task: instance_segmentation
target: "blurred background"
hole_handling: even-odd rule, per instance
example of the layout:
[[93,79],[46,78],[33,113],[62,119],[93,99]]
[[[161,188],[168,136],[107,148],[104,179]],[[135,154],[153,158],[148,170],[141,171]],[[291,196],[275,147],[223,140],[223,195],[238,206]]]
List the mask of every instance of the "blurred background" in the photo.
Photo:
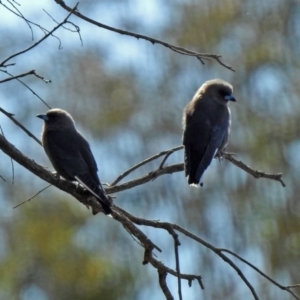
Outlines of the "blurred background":
[[[89,141],[97,162],[101,181],[110,183],[120,174],[138,162],[161,151],[181,145],[181,124],[182,110],[205,80],[221,78],[233,84],[237,103],[231,104],[232,127],[228,151],[236,153],[236,157],[252,167],[270,173],[284,172],[285,189],[277,182],[264,179],[257,180],[227,161],[219,163],[216,159],[204,175],[204,188],[198,189],[188,186],[183,172],[163,176],[145,185],[116,194],[115,204],[140,217],[176,223],[218,247],[228,248],[246,259],[283,285],[299,283],[300,223],[299,181],[300,171],[300,120],[299,89],[300,5],[299,0],[225,0],[145,1],[92,0],[79,3],[81,13],[101,23],[146,35],[195,51],[221,54],[224,62],[234,68],[236,73],[226,69],[213,60],[202,65],[197,59],[177,54],[164,47],[95,27],[73,16],[69,19],[80,27],[83,46],[77,34],[61,28],[54,34],[62,41],[61,50],[57,38],[51,37],[29,52],[10,60],[17,65],[6,69],[14,75],[33,70],[53,82],[46,84],[33,76],[22,79],[53,108],[59,107],[71,113],[79,129]],[[157,271],[149,265],[142,266],[143,250],[116,221],[99,215],[95,216],[76,200],[52,186],[31,201],[15,209],[15,206],[48,185],[14,162],[14,180],[10,158],[0,151],[0,173],[7,181],[0,180],[0,299],[42,300],[63,299],[140,299],[165,299],[159,287]],[[203,277],[204,291],[195,282],[190,289],[186,281],[182,282],[184,299],[245,300],[254,298],[234,270],[206,248],[180,235],[181,272],[199,274]],[[0,107],[10,112],[35,135],[40,137],[42,122],[34,116],[49,110],[36,96],[17,81],[0,84]],[[34,40],[27,24],[4,7],[12,7],[8,1],[2,1],[0,8],[0,25],[1,31],[0,60],[31,45],[43,36],[43,31],[33,26]],[[45,167],[53,169],[42,148],[1,113],[0,124],[6,138],[26,155]],[[17,8],[30,20],[50,30],[56,25],[43,9],[59,22],[68,14],[52,0],[36,2],[20,0]],[[248,267],[235,260],[262,299],[293,299],[290,295],[280,290]],[[142,230],[164,251],[157,258],[174,268],[173,242],[170,236],[164,232],[143,227]],[[157,167],[161,159],[134,172],[126,180],[138,177]],[[183,150],[170,155],[168,164],[183,162]],[[167,283],[176,299],[177,280],[168,275]],[[73,7],[77,2],[69,0],[66,4]],[[0,80],[7,76],[0,72]]]

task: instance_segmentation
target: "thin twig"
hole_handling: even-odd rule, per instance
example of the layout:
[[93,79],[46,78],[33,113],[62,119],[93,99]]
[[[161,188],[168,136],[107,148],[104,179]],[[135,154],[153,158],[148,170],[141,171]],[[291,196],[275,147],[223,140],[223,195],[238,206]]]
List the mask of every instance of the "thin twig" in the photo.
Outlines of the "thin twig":
[[[33,90],[26,84],[22,81],[20,79],[16,78],[17,82],[18,81],[33,93],[36,97],[40,99],[40,101],[42,101],[45,105],[46,106],[50,109],[52,108],[40,97],[40,96],[36,94],[34,90]],[[13,77],[13,75],[6,70],[4,71],[5,70],[0,70],[1,71]],[[7,64],[6,66],[8,66]]]
[[174,246],[175,258],[176,266],[178,285],[178,290],[179,300],[180,300],[184,299],[182,297],[181,280],[180,273],[181,275],[180,268],[179,253],[178,248],[179,246],[175,239],[174,241]]
[[20,51],[11,55],[5,59],[1,62],[0,63],[0,67],[4,65],[5,65],[5,63],[13,58],[25,53],[32,49],[41,43],[51,35],[60,27],[67,22],[68,19],[75,10],[76,10],[79,3],[78,3],[73,7],[75,8],[71,9],[69,13],[65,19],[50,31],[42,38],[32,45],[27,48]]
[[257,179],[261,178],[265,178],[273,180],[278,181],[282,184],[283,187],[287,187],[286,186],[282,179],[282,173],[271,174],[256,170],[253,169],[245,164],[241,161],[236,159],[231,155],[233,154],[228,153],[224,152],[226,153],[222,153],[222,155],[225,159],[229,161],[251,175],[255,178]]
[[[77,32],[79,36],[81,42],[81,46],[83,46],[83,42],[80,32],[80,27],[75,24],[69,21],[66,23],[72,24],[70,25],[74,26],[75,30],[73,30],[70,28],[68,28],[64,26],[62,26],[64,29],[74,33],[75,32]],[[59,24],[44,8],[43,10],[53,21],[54,22],[57,24]]]
[[[19,14],[14,11],[0,1],[0,5],[4,6],[5,8],[18,17],[19,17],[25,21],[28,25],[31,24],[37,27],[46,35],[50,31],[40,25],[29,20],[30,19],[25,18],[25,16],[21,14]],[[56,35],[52,34],[52,37],[56,38],[59,42],[61,45],[61,42],[59,38]],[[34,40],[33,30],[32,33],[32,40]],[[6,66],[8,66],[7,64]]]
[[167,150],[167,152],[159,167],[160,169],[163,168],[166,161],[171,154],[172,154],[176,151],[183,149],[183,146],[180,146],[173,148],[169,150]]
[[13,207],[13,209],[14,209],[24,204],[25,203],[30,201],[45,190],[51,186],[51,184],[48,185],[44,188],[42,189],[38,192],[32,196],[28,199],[24,201]]
[[[24,19],[24,20],[28,26],[31,32],[32,36],[32,40],[34,39],[33,35],[33,31],[31,26],[27,19],[26,19],[18,8],[12,3],[8,0],[7,0],[10,4],[17,12],[18,13],[14,13],[17,15],[23,19]],[[3,5],[5,8],[6,6],[3,3]],[[2,4],[2,2],[0,3]],[[10,11],[12,11],[11,9]]]
[[300,300],[300,299],[294,292],[289,289],[292,287],[300,287],[300,283],[298,286],[296,285],[283,286],[267,275],[260,270],[255,266],[237,254],[232,251],[223,248],[219,248],[219,249],[221,252],[225,252],[230,254],[237,258],[241,261],[249,266],[257,272],[262,276],[281,289],[286,291],[293,295],[296,298],[294,299]]
[[0,67],[2,67],[6,68],[10,66],[14,66],[15,64],[16,63],[11,63],[9,64],[5,64]]
[[[164,155],[169,155],[178,150],[182,149],[182,146],[181,146],[165,151],[163,151],[157,154],[152,156],[141,162],[132,167],[116,178],[110,185],[111,187],[114,186],[123,179],[127,176],[132,172],[142,166]],[[163,164],[163,163],[165,160],[161,163]]]
[[[23,77],[30,75],[33,75],[40,79],[41,79],[46,83],[51,83],[51,80],[48,80],[41,76],[36,73],[35,70],[30,70],[32,71],[29,71],[25,73],[14,76],[12,76],[8,78],[1,80],[0,79],[0,84],[6,82]],[[11,75],[5,70],[0,70],[0,71],[5,73],[9,75]]]
[[174,300],[174,298],[171,293],[166,283],[167,272],[163,272],[159,270],[158,269],[159,283],[159,284],[167,300]]
[[27,133],[27,135],[34,139],[38,144],[42,146],[42,144],[38,138],[37,138],[27,129],[13,117],[15,115],[6,111],[0,107],[0,112],[1,112],[5,115],[11,120],[26,133]]
[[[232,71],[236,70],[220,61],[221,55],[212,54],[208,53],[200,53],[194,52],[185,48],[173,45],[160,40],[156,39],[143,35],[115,28],[98,22],[83,15],[79,11],[74,11],[73,14],[82,19],[88,22],[101,28],[103,28],[120,34],[129,36],[148,41],[153,44],[159,44],[163,46],[168,48],[177,53],[195,57],[203,63],[203,59],[214,59],[223,66]],[[71,11],[71,7],[67,6],[64,1],[60,0],[55,0],[55,2],[68,11]]]
[[[10,157],[12,172],[12,184],[14,184],[14,163],[12,157]],[[5,139],[5,136],[2,128],[0,124],[1,135],[2,134]]]
[[295,284],[291,285],[288,285],[287,288],[299,288],[300,286],[300,284]]
[[167,174],[171,174],[175,172],[179,172],[184,170],[183,164],[175,164],[159,169],[159,168],[153,171],[152,171],[145,175],[133,180],[127,182],[123,184],[113,186],[109,186],[109,187],[105,189],[107,193],[115,193],[130,189],[136,186],[144,184],[157,178],[162,175]]

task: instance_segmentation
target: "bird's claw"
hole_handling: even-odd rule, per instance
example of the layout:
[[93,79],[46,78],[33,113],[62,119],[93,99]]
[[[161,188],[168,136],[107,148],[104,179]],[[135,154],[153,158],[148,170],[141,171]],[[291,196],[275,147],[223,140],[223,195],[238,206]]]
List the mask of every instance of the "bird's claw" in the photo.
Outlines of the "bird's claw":
[[58,172],[55,171],[51,173],[58,179],[60,178],[60,174],[59,176]]

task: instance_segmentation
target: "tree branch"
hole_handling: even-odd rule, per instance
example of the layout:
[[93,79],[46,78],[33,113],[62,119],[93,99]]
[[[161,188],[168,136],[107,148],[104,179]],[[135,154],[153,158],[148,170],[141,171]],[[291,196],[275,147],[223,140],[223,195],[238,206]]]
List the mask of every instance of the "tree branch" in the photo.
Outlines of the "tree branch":
[[38,41],[29,47],[25,49],[11,55],[5,59],[1,62],[0,63],[0,67],[5,66],[5,63],[13,58],[25,53],[32,49],[41,43],[51,35],[59,28],[64,24],[67,23],[67,20],[76,9],[78,5],[78,2],[73,9],[71,9],[69,13],[65,19],[50,31],[42,38]]
[[161,164],[161,168],[162,167],[168,156],[174,152],[183,148],[180,146],[175,148],[165,151],[163,151],[141,162],[137,164],[119,176],[112,182],[110,186],[114,186],[124,178],[130,174],[132,172],[142,166],[164,155],[167,155]]
[[[200,60],[202,64],[204,64],[203,59],[209,60],[212,59],[216,60],[220,64],[224,67],[230,70],[236,72],[233,68],[227,65],[220,60],[221,55],[212,54],[208,53],[199,53],[177,46],[170,44],[160,40],[136,33],[127,31],[109,26],[106,25],[89,18],[77,11],[73,11],[73,14],[82,19],[92,24],[97,26],[120,34],[129,36],[148,41],[153,44],[159,44],[167,48],[168,48],[177,53],[184,55],[195,57]],[[67,6],[63,0],[53,0],[58,4],[66,10],[70,12],[72,10],[71,7]]]
[[223,154],[222,154],[224,158],[240,168],[251,175],[255,178],[257,179],[262,178],[270,179],[272,180],[279,181],[283,187],[287,187],[286,186],[282,179],[282,173],[271,174],[256,170],[253,169],[245,164],[241,161],[234,158],[232,154],[224,152]]
[[296,285],[290,286],[292,285],[286,286],[284,286],[280,284],[260,270],[252,264],[238,255],[232,251],[231,251],[227,249],[221,248],[219,249],[221,252],[225,252],[230,254],[237,258],[241,261],[249,266],[262,276],[281,289],[286,291],[293,295],[295,299],[300,300],[300,299],[294,292],[289,289],[292,287],[300,287],[300,284]]
[[174,300],[174,298],[171,293],[166,283],[167,272],[163,272],[159,270],[158,269],[159,280],[159,284],[167,300]]
[[[242,272],[223,252],[233,255],[251,267],[281,289],[288,291],[296,299],[300,299],[297,295],[290,290],[291,286],[285,287],[277,283],[255,267],[250,263],[243,259],[232,251],[215,247],[209,243],[176,224],[172,224],[167,222],[162,222],[138,218],[134,216],[114,204],[112,206],[113,211],[112,216],[115,220],[121,223],[128,233],[136,238],[144,249],[144,259],[143,264],[150,263],[153,267],[157,269],[159,273],[160,285],[167,299],[173,297],[166,287],[166,274],[170,274],[180,279],[188,280],[190,286],[193,280],[197,280],[202,288],[204,288],[202,283],[201,276],[189,274],[181,274],[179,267],[179,260],[178,247],[180,244],[176,231],[181,233],[204,246],[214,252],[233,268],[238,274],[250,290],[255,300],[259,299],[253,287]],[[37,164],[32,160],[25,156],[17,149],[13,145],[8,142],[4,136],[0,134],[0,149],[5,153],[32,173],[51,184],[64,191],[70,194],[83,204],[91,206],[94,214],[103,211],[100,205],[94,197],[81,187],[71,182],[65,180],[61,180],[45,169]],[[175,248],[176,270],[171,269],[153,257],[153,249],[160,251],[162,250],[150,240],[136,225],[142,225],[166,230],[173,238]],[[117,186],[105,189],[108,192],[112,192],[112,189],[119,187]],[[170,167],[165,167],[159,170],[165,172]],[[181,286],[178,282],[179,296]],[[165,155],[168,155],[168,150]],[[178,165],[182,167],[183,164]]]
[[[75,197],[77,200],[86,205],[91,206],[94,214],[102,211],[101,206],[95,197],[81,187],[71,182],[65,180],[61,180],[45,169],[24,155],[16,148],[6,140],[4,136],[0,134],[0,149],[9,156],[32,173],[51,184]],[[155,249],[161,252],[161,249],[156,245],[140,230],[133,223],[123,212],[123,210],[115,205],[112,205],[113,212],[112,216],[116,221],[120,222],[125,229],[139,241],[141,246],[145,249],[144,264],[149,263],[164,274],[166,272],[174,276],[178,276],[178,272],[165,266],[165,265],[153,257],[152,252]],[[180,274],[180,278],[188,280],[190,282],[195,279],[199,281],[201,277],[196,275]]]
[[[38,95],[26,84],[18,78],[13,78],[15,79],[23,85],[29,90],[42,102],[50,109],[52,108]],[[13,75],[6,70],[0,70],[0,71],[5,73],[11,76],[11,77],[15,77]],[[37,77],[40,78],[39,75],[36,74]],[[46,80],[42,80],[47,83],[49,82],[46,82]],[[49,80],[47,81],[51,82],[51,80]],[[5,65],[5,67],[7,66],[9,65]],[[13,65],[15,64],[10,64]]]
[[[116,193],[125,190],[130,189],[136,186],[144,184],[152,180],[154,180],[160,176],[166,174],[171,174],[175,172],[180,172],[184,170],[184,164],[176,164],[164,167],[162,167],[168,157],[174,152],[183,149],[183,146],[179,146],[174,148],[161,152],[143,161],[126,171],[115,180],[114,180],[113,184],[108,187],[107,190],[108,193]],[[257,179],[261,178],[265,178],[273,180],[278,181],[285,187],[285,184],[282,179],[282,173],[272,174],[262,172],[251,168],[242,162],[236,159],[229,153],[224,153],[221,155],[227,160],[251,175]],[[126,177],[129,174],[141,166],[163,155],[166,155],[159,167],[155,170],[148,173],[138,178],[117,186],[115,184]]]
[[[225,255],[217,248],[200,238],[191,233],[183,228],[176,224],[172,224],[167,222],[152,221],[144,219],[138,218],[134,216],[126,214],[129,219],[136,224],[141,225],[149,226],[151,227],[163,229],[169,232],[172,231],[176,230],[180,232],[194,240],[203,245],[214,252],[219,256],[233,268],[238,274],[248,287],[253,295],[254,299],[259,300],[259,299],[253,287],[239,268]],[[127,213],[124,210],[123,213]]]
[[[12,76],[8,78],[1,80],[0,79],[0,84],[6,82],[23,77],[30,75],[34,75],[40,79],[41,79],[46,83],[52,82],[50,81],[52,80],[47,80],[43,77],[39,75],[34,71],[36,70],[33,70],[29,71],[25,73],[14,76]],[[5,73],[8,74],[8,72],[4,70],[0,70],[0,71]]]
[[38,138],[37,138],[28,130],[20,123],[13,117],[15,115],[11,113],[9,113],[0,107],[0,112],[1,112],[5,115],[11,120],[26,133],[32,138],[40,145],[42,146],[42,144]]

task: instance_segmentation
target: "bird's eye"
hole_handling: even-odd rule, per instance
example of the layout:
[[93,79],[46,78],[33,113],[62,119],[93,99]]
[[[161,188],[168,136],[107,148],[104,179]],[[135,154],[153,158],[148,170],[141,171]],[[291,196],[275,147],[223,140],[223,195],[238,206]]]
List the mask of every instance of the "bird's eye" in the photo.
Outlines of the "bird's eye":
[[48,117],[50,120],[54,120],[58,117],[54,114],[49,114]]
[[222,98],[223,98],[231,93],[227,92],[229,91],[224,90],[220,90],[219,93]]

